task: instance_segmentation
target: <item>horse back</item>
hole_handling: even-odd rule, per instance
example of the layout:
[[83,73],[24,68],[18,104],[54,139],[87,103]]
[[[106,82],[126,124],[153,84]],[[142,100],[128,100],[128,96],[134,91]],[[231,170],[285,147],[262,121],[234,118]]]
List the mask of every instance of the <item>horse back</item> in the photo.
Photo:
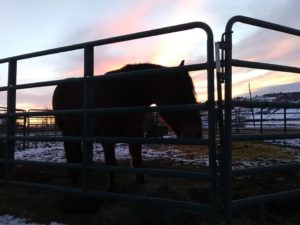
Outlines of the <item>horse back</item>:
[[[105,79],[93,82],[93,107],[98,108],[126,107],[146,105],[145,100],[140,100],[141,92],[137,93],[133,89],[133,85],[129,83],[126,83],[126,80]],[[129,112],[127,113],[108,113],[101,113],[93,114],[92,119],[93,121],[94,131],[97,135],[104,136],[142,136],[143,124],[145,116],[144,113]],[[76,82],[59,84],[54,91],[52,102],[53,106],[53,110],[62,110],[83,109],[83,82],[81,80]],[[74,114],[70,113],[68,114],[56,114],[55,119],[57,125],[64,135],[73,135],[77,136],[82,134],[83,116],[80,114]]]

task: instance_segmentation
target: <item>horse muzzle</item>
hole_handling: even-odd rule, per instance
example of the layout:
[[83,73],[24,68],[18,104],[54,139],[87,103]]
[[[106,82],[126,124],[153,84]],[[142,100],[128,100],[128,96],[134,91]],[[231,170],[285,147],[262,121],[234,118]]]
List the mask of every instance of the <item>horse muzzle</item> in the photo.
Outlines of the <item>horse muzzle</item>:
[[187,128],[183,129],[179,136],[181,138],[202,138],[202,131],[201,127],[185,127]]

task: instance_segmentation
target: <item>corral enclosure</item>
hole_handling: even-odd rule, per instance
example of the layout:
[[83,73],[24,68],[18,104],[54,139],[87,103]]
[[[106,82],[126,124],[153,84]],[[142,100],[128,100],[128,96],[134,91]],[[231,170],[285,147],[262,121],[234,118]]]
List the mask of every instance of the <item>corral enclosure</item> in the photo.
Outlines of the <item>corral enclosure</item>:
[[[297,210],[291,210],[294,214],[289,218],[278,216],[282,206],[281,202],[292,196],[299,196],[299,156],[298,150],[269,145],[284,139],[297,141],[300,136],[297,123],[299,103],[288,103],[245,101],[232,101],[231,66],[276,70],[295,73],[300,73],[300,69],[292,66],[282,66],[232,59],[231,27],[236,21],[288,33],[300,37],[299,31],[274,24],[239,16],[231,19],[227,25],[224,39],[216,45],[216,63],[213,57],[214,44],[211,31],[208,25],[198,22],[108,39],[0,60],[1,63],[8,63],[8,86],[1,87],[1,92],[7,92],[7,109],[3,108],[1,131],[1,140],[7,142],[7,155],[1,161],[5,168],[5,174],[1,182],[5,184],[71,193],[72,197],[65,199],[61,195],[49,194],[54,200],[51,204],[49,198],[40,193],[39,198],[26,189],[19,189],[17,197],[40,203],[44,201],[49,203],[48,207],[58,207],[62,199],[70,211],[83,210],[82,205],[90,205],[89,211],[96,208],[96,212],[85,221],[78,224],[94,221],[98,224],[118,224],[127,220],[129,224],[233,224],[256,224],[256,215],[260,224],[264,224],[266,219],[271,219],[271,224],[298,223]],[[117,153],[121,167],[111,167],[103,165],[103,152],[101,146],[95,143],[92,150],[87,143],[92,143],[88,133],[82,139],[85,154],[93,152],[90,158],[81,165],[64,164],[63,139],[53,124],[53,115],[60,112],[44,110],[35,110],[21,111],[16,109],[16,90],[56,85],[69,80],[42,81],[37,83],[16,84],[16,68],[19,60],[76,49],[84,48],[84,80],[98,79],[93,76],[93,50],[95,46],[149,36],[181,31],[194,28],[200,28],[205,30],[207,37],[207,58],[205,63],[187,65],[182,70],[207,70],[207,103],[193,106],[178,106],[170,110],[188,110],[188,107],[197,108],[202,115],[204,137],[200,139],[188,139],[176,138],[171,132],[161,138],[139,138],[123,137],[110,141],[123,144],[117,144]],[[131,142],[143,143],[143,153],[145,160],[145,169],[128,168],[129,161],[127,144]],[[73,187],[68,176],[67,168],[80,168],[84,172],[81,187]],[[119,179],[117,193],[106,192],[106,172],[115,171]],[[118,108],[120,114],[124,110],[134,111],[157,112],[170,109],[162,107]],[[135,185],[131,176],[136,173],[147,174],[147,184],[142,186]],[[49,215],[60,218],[62,222],[67,223],[68,219],[54,209]],[[98,203],[77,196],[77,194],[96,197],[100,199]],[[33,216],[37,221],[45,222],[46,215],[40,211],[40,216]],[[214,75],[215,66],[217,75],[217,98],[215,98]],[[279,200],[278,208],[270,208],[268,203]],[[89,116],[89,107],[77,112]],[[13,211],[9,204],[9,199],[4,199],[7,210]],[[19,215],[24,208],[20,207],[13,212]],[[70,224],[84,219],[77,216]],[[271,216],[266,216],[266,209],[271,210]],[[91,186],[87,185],[90,179],[95,183]],[[165,70],[177,70],[181,68],[173,67]],[[101,137],[95,137],[96,142],[101,142]],[[0,192],[8,193],[5,186]],[[163,70],[150,73],[164,73]],[[96,109],[100,114],[102,109]],[[288,177],[282,174],[288,172]],[[21,192],[26,192],[26,197]]]

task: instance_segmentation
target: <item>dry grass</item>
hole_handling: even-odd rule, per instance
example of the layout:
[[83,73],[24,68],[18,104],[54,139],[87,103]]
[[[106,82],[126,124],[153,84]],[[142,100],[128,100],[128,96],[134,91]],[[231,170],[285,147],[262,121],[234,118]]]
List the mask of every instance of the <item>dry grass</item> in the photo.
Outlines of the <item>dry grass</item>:
[[[233,161],[251,160],[262,159],[288,160],[293,160],[292,156],[284,150],[284,148],[279,146],[267,144],[260,142],[233,142],[233,149],[232,153]],[[188,159],[193,159],[204,155],[208,156],[208,150],[207,146],[187,145],[156,145],[154,149],[158,151],[162,151],[177,150],[183,154],[181,155]]]
[[286,160],[290,160],[293,158],[286,152],[285,152],[283,148],[279,146],[265,144],[260,142],[237,142],[233,144],[233,151],[232,153],[233,161],[250,160],[254,160],[259,158],[262,159],[267,159]]

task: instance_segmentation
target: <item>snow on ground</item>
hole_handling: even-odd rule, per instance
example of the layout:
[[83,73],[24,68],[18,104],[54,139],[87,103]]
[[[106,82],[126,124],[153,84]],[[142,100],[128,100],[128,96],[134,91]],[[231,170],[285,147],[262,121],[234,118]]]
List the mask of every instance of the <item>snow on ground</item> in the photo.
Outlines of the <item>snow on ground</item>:
[[[3,225],[39,225],[41,224],[27,222],[27,220],[23,218],[17,218],[13,216],[9,215],[0,215],[0,224]],[[55,222],[52,222],[48,225],[62,225],[64,224],[60,224]]]
[[[63,143],[41,143],[36,144],[31,144],[29,148],[25,150],[19,150],[15,152],[15,159],[26,160],[42,161],[55,162],[65,162],[65,155],[63,145]],[[142,148],[143,160],[147,160],[164,159],[173,160],[175,165],[178,164],[184,164],[204,166],[208,166],[208,157],[205,155],[200,155],[192,159],[186,159],[185,154],[174,147],[174,149],[169,149],[162,151],[158,151],[155,147],[155,145],[149,146]],[[126,159],[130,159],[128,148],[126,144],[116,144],[116,158],[120,160]],[[94,161],[104,161],[104,153],[102,148],[100,144],[94,144]]]
[[[194,155],[192,158],[187,156],[187,153],[181,151],[175,148],[169,148],[165,150],[159,150],[153,145],[148,145],[143,147],[142,152],[143,156],[143,160],[164,160],[164,159],[173,161],[174,165],[208,166],[208,155]],[[31,144],[28,149],[16,151],[15,155],[16,159],[53,162],[65,162],[65,155],[63,145],[63,143],[42,143]],[[300,148],[300,139],[289,139],[287,140],[280,140],[264,141],[267,143],[285,146],[287,146],[284,151],[293,157],[293,160],[284,160],[260,158],[253,160],[233,161],[233,169],[238,169],[261,166],[267,166],[300,162],[300,151],[295,148]],[[116,144],[116,156],[117,160],[128,160],[131,158],[126,144]],[[103,150],[100,144],[94,144],[94,161],[104,161],[104,155]]]
[[[162,150],[157,149],[155,145],[145,145],[142,150],[143,160],[171,160],[174,165],[208,166],[208,155],[194,154],[193,157],[188,157],[188,154],[176,148],[176,146]],[[65,162],[65,155],[63,145],[63,143],[55,143],[42,142],[34,144],[32,142],[28,149],[16,151],[15,155],[16,159],[53,162]],[[292,156],[293,160],[284,160],[260,158],[253,160],[233,161],[233,169],[238,169],[261,166],[267,166],[300,162],[300,151],[294,148],[300,148],[300,139],[288,139],[286,140],[280,140],[264,141],[267,143],[285,146],[288,147],[283,150]],[[130,160],[130,155],[126,144],[116,144],[116,156],[117,160]],[[100,144],[94,144],[94,161],[104,161],[104,153]]]
[[267,141],[265,142],[270,143],[282,146],[290,147],[294,147],[299,148],[300,146],[300,139],[298,138],[294,139],[282,139]]
[[282,160],[276,159],[257,158],[254,160],[249,160],[237,161],[233,161],[232,164],[233,169],[242,169],[258,167],[269,166],[282,165],[286,164],[290,164],[299,163],[300,161],[300,155],[299,153],[295,153],[294,149],[292,149],[289,151],[293,153],[290,154],[295,156],[293,160],[286,160],[280,159]]

